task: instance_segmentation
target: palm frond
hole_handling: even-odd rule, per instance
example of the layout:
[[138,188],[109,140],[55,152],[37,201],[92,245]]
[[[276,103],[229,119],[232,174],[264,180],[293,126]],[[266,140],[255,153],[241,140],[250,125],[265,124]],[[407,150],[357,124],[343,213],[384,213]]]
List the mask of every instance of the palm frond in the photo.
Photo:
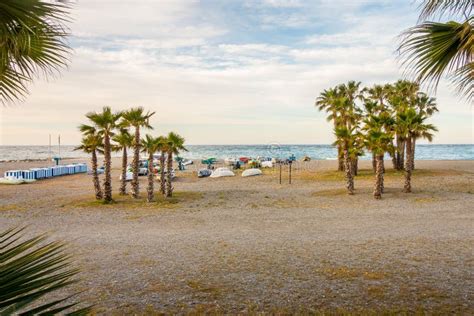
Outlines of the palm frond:
[[67,25],[70,6],[60,3],[50,3],[39,0],[18,1],[14,0],[1,0],[0,5],[0,53],[0,102],[5,103],[21,100],[28,92],[27,85],[38,75],[51,76],[67,65],[70,49],[66,40],[68,34]]
[[455,15],[470,16],[474,6],[472,0],[425,0],[421,5],[422,9],[420,15],[419,20],[422,21],[437,14],[441,16],[448,15]]
[[462,23],[451,21],[446,23],[430,22],[426,22],[409,29],[403,34],[403,40],[399,47],[400,58],[404,61],[402,63],[406,68],[406,73],[414,78],[421,83],[425,83],[430,87],[436,89],[440,80],[443,75],[450,77],[452,81],[456,84],[456,88],[465,96],[467,96],[468,101],[473,101],[471,87],[474,79],[472,69],[468,65],[472,63],[474,59],[474,18],[472,17]]
[[[65,311],[76,306],[78,302],[70,303],[72,295],[45,303],[38,304],[38,300],[53,292],[76,282],[74,278],[79,270],[71,268],[71,257],[65,253],[65,244],[58,242],[46,242],[46,235],[41,235],[21,241],[19,237],[23,229],[10,229],[0,235],[0,315],[7,315],[20,313],[35,314],[53,314]],[[91,308],[86,308],[75,311],[86,315]]]

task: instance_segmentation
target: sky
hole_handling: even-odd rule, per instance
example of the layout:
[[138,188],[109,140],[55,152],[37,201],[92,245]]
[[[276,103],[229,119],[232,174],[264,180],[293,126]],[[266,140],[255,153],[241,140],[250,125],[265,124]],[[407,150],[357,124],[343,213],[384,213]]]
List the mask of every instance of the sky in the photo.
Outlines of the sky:
[[[156,112],[151,122],[155,129],[148,132],[157,135],[174,131],[184,136],[188,144],[327,144],[333,142],[332,126],[314,106],[315,99],[322,90],[350,80],[361,81],[364,86],[395,81],[404,76],[396,54],[399,33],[416,23],[418,16],[418,3],[411,0],[321,0],[317,1],[287,0],[170,1],[166,0],[78,0],[71,11],[72,16],[70,44],[73,50],[69,67],[56,78],[38,79],[30,88],[30,95],[23,102],[0,108],[0,145],[47,145],[50,133],[55,140],[59,133],[63,144],[76,144],[80,142],[79,124],[86,122],[84,115],[90,111],[98,111],[106,105],[120,111],[137,105]],[[458,98],[447,82],[442,80],[436,95],[440,111],[430,121],[440,129],[433,143],[474,143],[473,106]]]

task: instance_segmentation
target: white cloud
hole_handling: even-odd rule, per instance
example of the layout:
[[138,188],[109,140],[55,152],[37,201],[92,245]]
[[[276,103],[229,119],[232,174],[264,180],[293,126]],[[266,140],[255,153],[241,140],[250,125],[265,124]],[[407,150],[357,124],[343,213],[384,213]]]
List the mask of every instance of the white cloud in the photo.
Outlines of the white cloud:
[[[331,127],[324,120],[324,115],[313,108],[315,98],[323,89],[348,80],[359,80],[368,85],[378,82],[389,82],[398,79],[401,74],[393,55],[396,44],[393,39],[403,28],[416,20],[413,14],[401,17],[389,10],[359,12],[368,1],[341,2],[275,1],[246,3],[257,9],[230,13],[219,7],[203,7],[197,2],[159,1],[102,1],[80,0],[75,17],[77,22],[73,25],[75,52],[70,69],[60,78],[50,82],[38,81],[32,88],[31,95],[23,105],[1,109],[0,143],[9,144],[46,143],[48,133],[62,133],[65,143],[78,143],[80,136],[75,127],[82,122],[84,113],[108,105],[121,109],[134,105],[142,105],[158,113],[152,122],[160,133],[173,129],[182,133],[190,143],[266,143],[274,141],[285,143],[331,143]],[[469,142],[470,135],[466,134],[466,117],[472,116],[470,109],[456,99],[450,91],[441,89],[438,98],[442,112],[436,120],[442,131],[439,136],[440,142],[451,142],[453,121],[465,131],[455,137],[461,142]],[[237,25],[226,24],[225,19],[237,15]],[[411,12],[410,6],[396,10]],[[334,9],[344,13],[334,16]],[[268,34],[266,27],[272,28]]]

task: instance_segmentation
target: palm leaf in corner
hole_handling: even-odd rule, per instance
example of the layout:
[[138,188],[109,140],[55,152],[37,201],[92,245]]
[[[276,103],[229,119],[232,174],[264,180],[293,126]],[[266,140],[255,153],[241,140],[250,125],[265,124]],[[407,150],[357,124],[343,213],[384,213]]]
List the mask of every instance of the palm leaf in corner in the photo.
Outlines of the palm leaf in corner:
[[[22,235],[23,229],[12,228],[0,233],[0,315],[18,314],[23,315],[51,315],[68,312],[74,315],[84,315],[90,312],[90,307],[73,310],[80,302],[70,302],[73,295],[48,301],[45,297],[55,291],[63,288],[75,282],[74,276],[79,272],[71,267],[71,257],[64,252],[65,244],[58,242],[46,242],[46,235],[42,235],[25,240]],[[41,299],[41,304],[37,301]]]

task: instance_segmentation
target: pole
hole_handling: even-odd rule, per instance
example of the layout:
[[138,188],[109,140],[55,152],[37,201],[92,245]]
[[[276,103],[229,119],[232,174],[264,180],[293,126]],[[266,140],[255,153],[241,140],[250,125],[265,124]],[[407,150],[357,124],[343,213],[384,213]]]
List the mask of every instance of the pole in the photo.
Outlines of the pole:
[[291,179],[292,165],[292,161],[290,161],[289,164],[289,184],[291,184]]
[[49,134],[49,159],[51,163],[52,158],[51,151],[52,153],[51,148],[51,134]]
[[61,155],[61,142],[60,133],[58,136],[58,156],[60,159]]
[[281,185],[282,181],[282,166],[280,161],[279,163],[280,168],[279,171],[279,182]]

